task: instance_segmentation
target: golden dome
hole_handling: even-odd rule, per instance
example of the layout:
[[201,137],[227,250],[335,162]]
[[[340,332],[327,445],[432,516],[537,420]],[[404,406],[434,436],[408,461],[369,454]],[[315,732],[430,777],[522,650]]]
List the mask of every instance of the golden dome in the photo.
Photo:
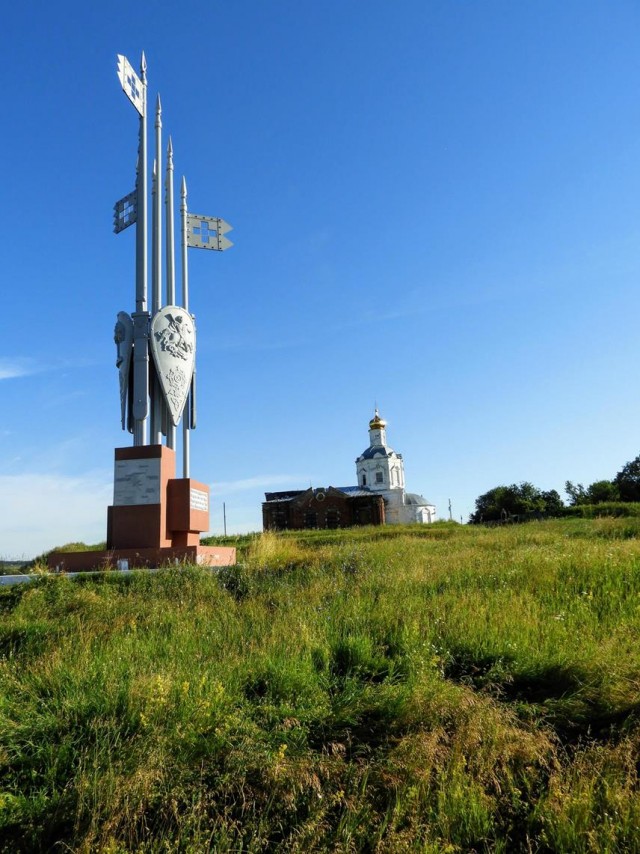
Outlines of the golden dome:
[[386,427],[386,421],[380,418],[379,412],[376,407],[374,417],[369,423],[369,429],[382,429]]

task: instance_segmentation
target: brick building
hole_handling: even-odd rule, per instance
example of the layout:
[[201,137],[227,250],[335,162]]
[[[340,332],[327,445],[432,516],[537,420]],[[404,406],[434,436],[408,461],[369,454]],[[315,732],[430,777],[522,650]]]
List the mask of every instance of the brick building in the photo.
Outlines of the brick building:
[[263,529],[274,530],[316,528],[339,528],[360,525],[379,525],[385,523],[385,506],[383,496],[355,487],[335,488],[331,487],[270,493],[265,494],[266,501],[262,504],[263,518]]

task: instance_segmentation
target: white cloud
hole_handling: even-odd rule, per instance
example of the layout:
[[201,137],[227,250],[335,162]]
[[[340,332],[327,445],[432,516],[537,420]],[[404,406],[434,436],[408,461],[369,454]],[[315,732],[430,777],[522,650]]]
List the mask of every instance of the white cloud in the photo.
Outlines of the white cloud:
[[15,358],[5,357],[0,357],[0,380],[11,379],[29,376],[54,369],[58,371],[70,368],[76,369],[93,366],[95,362],[87,359],[61,360],[57,358],[46,364],[38,362],[32,358],[20,357]]
[[105,480],[104,474],[90,474],[79,477],[32,473],[17,475],[0,475],[0,558],[10,559],[31,558],[55,546],[74,541],[93,543],[103,541],[106,537],[106,525],[107,507],[112,501],[112,482]]
[[38,370],[34,363],[30,360],[23,358],[14,359],[6,358],[0,358],[0,380],[9,379],[30,375]]
[[303,476],[297,475],[282,474],[280,475],[265,475],[231,481],[212,483],[212,491],[217,495],[228,494],[251,490],[260,490],[269,487],[284,485],[291,487],[295,484],[306,480]]

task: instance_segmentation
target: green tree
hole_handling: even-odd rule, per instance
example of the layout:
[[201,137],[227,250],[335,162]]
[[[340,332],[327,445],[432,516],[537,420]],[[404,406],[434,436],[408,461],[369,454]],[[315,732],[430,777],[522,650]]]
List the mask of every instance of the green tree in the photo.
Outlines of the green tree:
[[471,514],[469,522],[478,524],[484,522],[505,520],[513,517],[524,518],[535,514],[550,515],[558,515],[561,511],[563,504],[559,494],[555,489],[544,493],[528,481],[523,483],[495,487],[477,498],[475,503],[476,507],[475,512]]
[[636,502],[640,501],[640,455],[633,460],[627,463],[615,476],[614,481],[619,491],[620,500],[628,502]]
[[571,481],[567,480],[565,484],[565,491],[569,496],[571,506],[575,506],[588,503],[586,499],[586,490],[582,484],[573,484]]
[[588,487],[587,494],[589,500],[588,503],[595,504],[620,500],[620,495],[618,487],[615,482],[607,480],[601,480],[593,483]]
[[556,490],[551,490],[549,491],[542,491],[541,496],[544,502],[544,514],[548,516],[559,516],[563,514],[564,504],[560,495]]
[[603,503],[621,500],[618,486],[615,481],[601,480],[593,483],[585,489],[582,484],[574,484],[570,481],[565,482],[565,490],[570,498],[570,503],[572,506]]

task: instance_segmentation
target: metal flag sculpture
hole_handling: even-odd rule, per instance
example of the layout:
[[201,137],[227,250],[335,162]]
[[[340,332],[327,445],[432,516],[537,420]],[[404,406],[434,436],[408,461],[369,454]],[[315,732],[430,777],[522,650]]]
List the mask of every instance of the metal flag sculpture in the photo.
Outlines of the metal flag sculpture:
[[200,248],[212,250],[223,251],[234,245],[224,235],[233,228],[221,218],[187,214],[187,240],[189,248]]
[[147,303],[147,91],[146,60],[143,52],[139,76],[125,56],[118,55],[117,72],[123,90],[139,114],[139,142],[135,190],[122,198],[114,205],[114,232],[118,233],[136,224],[136,311],[130,315],[120,311],[115,333],[120,374],[122,424],[134,433],[134,446],[147,444],[147,420],[150,412],[150,436],[152,444],[161,444],[164,434],[168,448],[175,448],[176,428],[186,408],[183,420],[183,477],[189,477],[189,431],[195,428],[195,321],[189,310],[187,248],[199,248],[223,251],[233,244],[224,236],[232,227],[220,218],[188,214],[186,204],[186,181],[182,181],[181,223],[182,227],[182,306],[177,305],[175,274],[174,205],[173,186],[173,146],[170,138],[168,143],[165,178],[165,306],[162,305],[162,214],[161,191],[162,157],[162,113],[159,94],[156,101],[155,134],[156,153],[153,168],[152,193],[152,268],[151,313]]
[[119,233],[135,223],[137,219],[137,194],[135,190],[115,203],[114,208],[114,233]]
[[117,55],[118,64],[117,71],[123,90],[140,115],[144,117],[145,111],[144,87],[142,82],[126,57],[122,55]]

